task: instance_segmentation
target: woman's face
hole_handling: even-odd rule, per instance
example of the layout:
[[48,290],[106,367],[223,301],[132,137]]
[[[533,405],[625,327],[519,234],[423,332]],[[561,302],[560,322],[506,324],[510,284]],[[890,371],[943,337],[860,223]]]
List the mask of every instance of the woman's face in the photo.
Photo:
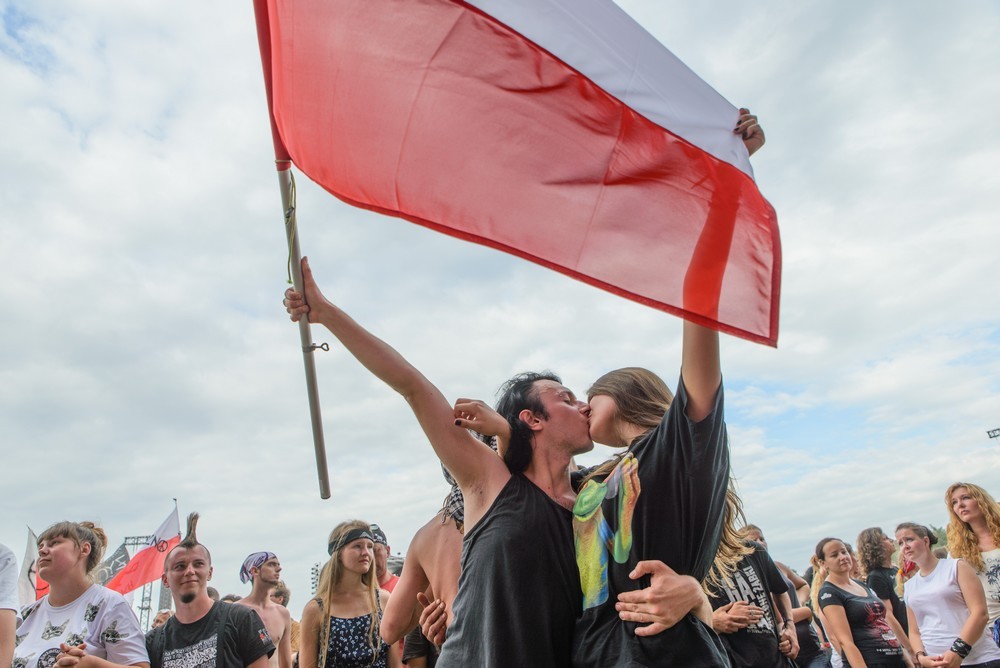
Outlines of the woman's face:
[[72,571],[81,560],[85,560],[91,548],[88,542],[78,546],[70,537],[56,536],[38,542],[38,559],[37,566],[39,575],[46,581],[50,581]]
[[589,401],[590,411],[589,422],[590,436],[593,441],[604,445],[613,446],[620,446],[616,425],[618,412],[616,402],[608,395],[595,395]]
[[899,547],[901,556],[907,560],[917,563],[930,553],[929,539],[923,538],[910,529],[902,529],[896,532],[896,541]]
[[823,564],[831,574],[836,574],[840,575],[850,573],[853,565],[853,560],[844,543],[838,540],[833,540],[826,543],[823,548]]
[[982,518],[982,513],[977,501],[969,492],[968,488],[964,487],[959,487],[954,490],[951,499],[952,509],[956,515],[964,522],[968,523]]
[[374,561],[374,545],[371,540],[364,538],[359,538],[343,547],[340,552],[340,556],[341,562],[345,569],[361,575],[368,573],[371,568]]

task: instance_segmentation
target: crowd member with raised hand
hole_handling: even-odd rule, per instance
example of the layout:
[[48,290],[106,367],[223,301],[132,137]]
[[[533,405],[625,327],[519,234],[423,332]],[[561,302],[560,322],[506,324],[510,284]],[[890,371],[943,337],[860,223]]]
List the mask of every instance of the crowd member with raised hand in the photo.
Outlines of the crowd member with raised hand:
[[94,583],[90,576],[100,563],[107,543],[105,533],[92,523],[63,521],[53,525],[41,533],[38,539],[37,574],[49,584],[49,593],[20,612],[23,620],[18,630],[12,666],[78,666],[82,668],[112,666],[150,666],[139,624],[130,606],[120,594]]
[[[858,557],[866,583],[882,600],[886,608],[886,619],[898,637],[903,640],[908,638],[908,627],[905,603],[899,598],[895,588],[898,570],[892,563],[892,557],[896,550],[895,540],[877,527],[865,529],[859,533],[857,540]],[[908,646],[908,639],[903,643]]]
[[306,605],[302,615],[299,661],[300,668],[323,668],[327,666],[346,668],[402,668],[398,647],[385,643],[380,634],[381,617],[389,598],[388,592],[378,589],[374,560],[374,537],[369,523],[356,520],[341,523],[331,532],[328,549],[330,557],[321,572],[316,596]]
[[845,665],[856,668],[913,668],[912,660],[886,620],[886,608],[882,601],[869,587],[858,580],[852,579],[853,560],[844,542],[835,538],[824,538],[817,545],[815,553],[818,562],[825,566],[828,573],[826,581],[820,589],[818,599],[826,620],[826,627],[838,640]]
[[984,588],[989,616],[989,629],[1000,646],[1000,506],[986,490],[972,483],[956,482],[949,487],[944,497],[951,517],[947,529],[948,549],[952,557],[963,559],[973,566]]
[[909,617],[909,637],[916,661],[923,667],[957,668],[961,666],[980,668],[1000,668],[1000,650],[993,641],[990,633],[985,632],[988,616],[983,588],[973,568],[965,561],[948,558],[939,560],[931,549],[938,538],[924,526],[916,523],[902,523],[897,527],[895,535],[902,556],[915,563],[919,570],[907,583],[904,593]]

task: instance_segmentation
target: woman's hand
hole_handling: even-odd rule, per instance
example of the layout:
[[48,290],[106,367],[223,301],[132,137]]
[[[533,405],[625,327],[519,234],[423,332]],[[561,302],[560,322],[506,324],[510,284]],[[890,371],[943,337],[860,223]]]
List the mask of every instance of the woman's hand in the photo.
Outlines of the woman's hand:
[[751,114],[749,110],[745,108],[739,109],[740,115],[737,125],[733,132],[740,135],[748,151],[751,156],[765,144],[765,138],[763,130],[758,123],[757,116]]
[[56,666],[65,667],[78,666],[83,665],[82,660],[86,657],[85,644],[81,644],[73,646],[61,642],[60,647],[61,652],[57,657],[55,664]]
[[458,398],[454,405],[455,425],[474,431],[485,436],[495,436],[506,442],[510,440],[510,427],[506,419],[483,401],[464,398]]

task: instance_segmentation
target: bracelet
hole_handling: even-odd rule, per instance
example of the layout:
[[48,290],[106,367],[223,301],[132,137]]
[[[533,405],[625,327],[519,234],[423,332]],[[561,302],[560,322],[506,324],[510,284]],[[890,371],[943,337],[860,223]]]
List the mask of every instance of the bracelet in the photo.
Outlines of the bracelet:
[[914,653],[914,658],[918,663],[921,656],[928,656],[928,654],[923,650],[919,650]]
[[951,650],[962,659],[966,658],[972,650],[972,646],[959,637],[955,639],[951,647]]

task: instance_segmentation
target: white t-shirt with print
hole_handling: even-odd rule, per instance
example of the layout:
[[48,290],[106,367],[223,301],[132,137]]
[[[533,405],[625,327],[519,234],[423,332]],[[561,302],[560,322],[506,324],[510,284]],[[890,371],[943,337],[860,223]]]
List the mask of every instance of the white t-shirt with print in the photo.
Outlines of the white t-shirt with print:
[[4,545],[0,544],[0,610],[6,609],[15,611],[19,610],[18,599],[17,582],[19,575],[15,556],[11,550]]
[[21,610],[23,621],[16,633],[14,658],[12,668],[48,668],[54,664],[62,643],[73,645],[86,644],[86,653],[122,665],[131,665],[148,662],[144,637],[134,613],[121,594],[94,584],[73,602],[61,607],[50,606],[47,596]]

